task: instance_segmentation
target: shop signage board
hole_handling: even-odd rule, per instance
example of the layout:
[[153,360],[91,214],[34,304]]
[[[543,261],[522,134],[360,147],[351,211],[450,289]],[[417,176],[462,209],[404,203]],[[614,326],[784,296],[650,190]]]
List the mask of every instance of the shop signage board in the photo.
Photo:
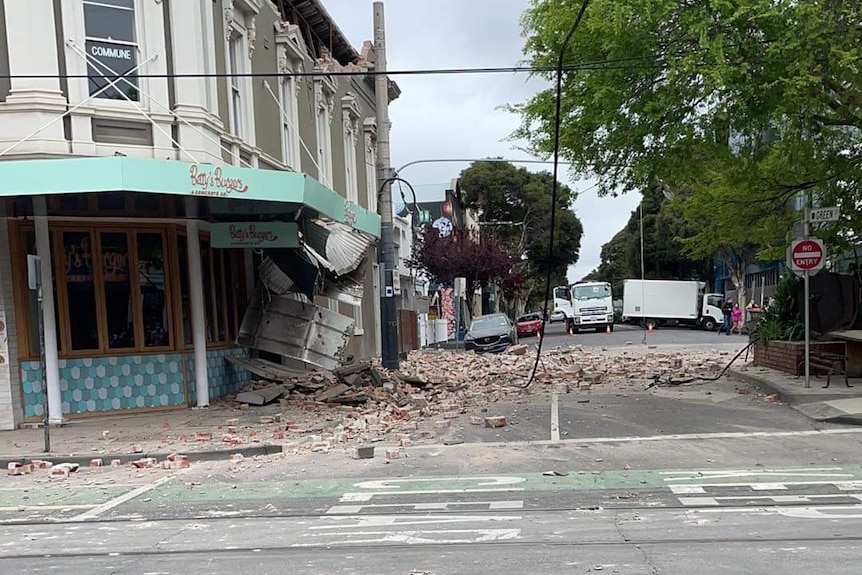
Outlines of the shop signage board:
[[298,228],[296,224],[289,222],[236,222],[234,223],[219,223],[211,225],[211,245],[215,248],[227,249],[234,248],[299,248]]

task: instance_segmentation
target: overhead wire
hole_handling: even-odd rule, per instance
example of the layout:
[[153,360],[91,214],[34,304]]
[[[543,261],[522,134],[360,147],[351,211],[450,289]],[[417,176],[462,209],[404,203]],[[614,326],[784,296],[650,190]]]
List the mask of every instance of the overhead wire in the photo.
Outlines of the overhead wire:
[[560,48],[556,70],[553,163],[553,172],[551,194],[551,205],[547,267],[542,323],[542,335],[538,340],[535,360],[529,379],[522,387],[527,388],[533,383],[541,358],[545,330],[548,320],[548,305],[551,293],[552,269],[550,262],[554,252],[554,247],[558,190],[558,173],[559,167],[562,96],[562,88],[564,65],[564,61],[566,50],[581,22],[590,0],[584,0],[578,13]]

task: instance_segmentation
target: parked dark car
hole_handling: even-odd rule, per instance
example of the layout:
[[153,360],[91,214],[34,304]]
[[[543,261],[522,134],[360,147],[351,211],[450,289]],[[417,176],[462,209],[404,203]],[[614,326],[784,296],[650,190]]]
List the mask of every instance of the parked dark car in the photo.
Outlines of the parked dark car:
[[465,349],[480,352],[504,352],[508,347],[517,343],[518,339],[515,326],[505,314],[497,313],[476,317],[472,322],[464,339]]
[[543,323],[541,311],[524,315],[517,318],[516,323],[517,333],[518,337],[524,337],[538,334],[542,331]]

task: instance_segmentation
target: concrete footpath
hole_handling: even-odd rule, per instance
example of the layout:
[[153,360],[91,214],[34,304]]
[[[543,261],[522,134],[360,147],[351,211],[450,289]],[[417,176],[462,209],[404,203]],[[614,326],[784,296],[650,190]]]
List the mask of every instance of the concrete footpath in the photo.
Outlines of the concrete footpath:
[[804,377],[798,377],[774,370],[751,365],[747,365],[729,370],[728,374],[759,388],[768,394],[777,394],[779,400],[813,420],[825,422],[862,425],[862,379],[849,379],[850,387],[845,386],[843,376],[832,376],[830,386],[825,389],[826,381],[825,375],[819,378],[812,375],[810,379],[810,387],[805,387]]
[[[173,453],[188,455],[195,461],[226,459],[237,452],[246,457],[281,453],[284,447],[252,422],[260,417],[260,411],[241,412],[224,405],[216,404],[205,410],[185,409],[74,420],[64,425],[50,427],[50,452],[45,453],[44,428],[32,426],[12,431],[0,432],[0,465],[5,469],[10,462],[25,462],[35,460],[75,463],[87,466],[93,459],[101,459],[105,466],[115,459],[122,464],[146,458],[163,460]],[[233,419],[238,419],[236,426],[229,426],[224,423]]]

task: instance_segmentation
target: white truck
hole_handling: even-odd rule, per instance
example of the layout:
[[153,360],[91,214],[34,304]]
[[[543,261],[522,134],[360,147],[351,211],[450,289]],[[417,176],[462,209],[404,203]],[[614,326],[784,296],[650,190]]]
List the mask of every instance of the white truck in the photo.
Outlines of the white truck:
[[649,327],[657,327],[663,325],[684,325],[702,328],[709,331],[714,330],[723,320],[722,306],[724,298],[721,294],[703,293],[706,284],[696,281],[654,280],[629,279],[624,281],[623,296],[623,322],[636,323]]
[[614,330],[614,312],[611,285],[605,282],[578,282],[567,286],[559,286],[554,289],[554,313],[562,312],[565,316],[567,327],[576,333],[583,329],[594,329],[598,331]]

